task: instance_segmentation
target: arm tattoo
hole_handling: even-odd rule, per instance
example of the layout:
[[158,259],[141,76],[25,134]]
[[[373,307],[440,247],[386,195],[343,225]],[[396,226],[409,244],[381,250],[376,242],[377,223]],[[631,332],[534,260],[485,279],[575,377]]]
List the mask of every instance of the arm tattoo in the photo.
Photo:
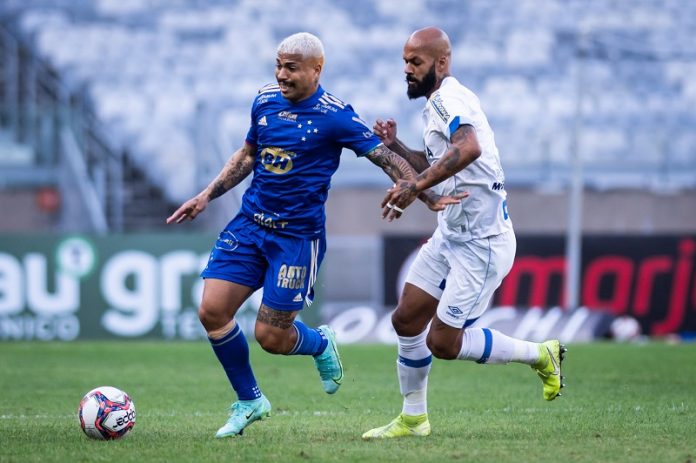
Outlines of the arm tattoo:
[[281,311],[272,309],[262,303],[257,316],[257,321],[281,329],[289,329],[293,324],[295,316],[295,312],[289,311]]
[[367,158],[376,165],[380,167],[392,180],[396,182],[401,179],[414,179],[417,173],[407,161],[390,150],[383,145],[380,145],[367,154]]
[[400,140],[396,138],[395,142],[390,149],[391,149],[404,159],[413,167],[416,172],[420,173],[427,169],[430,165],[425,155],[424,151],[413,150],[409,148]]
[[451,136],[452,145],[462,141],[468,141],[476,133],[475,129],[472,125],[468,124],[462,124]]
[[480,148],[476,136],[475,128],[470,125],[466,124],[460,126],[451,136],[451,144],[447,153],[428,169],[418,175],[417,181],[424,182],[426,187],[433,186],[454,175],[469,165],[480,156]]
[[456,146],[452,146],[448,152],[446,157],[443,158],[443,163],[448,172],[456,173],[457,166],[460,161],[461,157],[461,153],[460,149]]
[[252,147],[245,144],[244,147],[240,148],[227,162],[218,176],[214,181],[209,199],[214,199],[220,196],[241,182],[252,171],[254,162],[254,152]]

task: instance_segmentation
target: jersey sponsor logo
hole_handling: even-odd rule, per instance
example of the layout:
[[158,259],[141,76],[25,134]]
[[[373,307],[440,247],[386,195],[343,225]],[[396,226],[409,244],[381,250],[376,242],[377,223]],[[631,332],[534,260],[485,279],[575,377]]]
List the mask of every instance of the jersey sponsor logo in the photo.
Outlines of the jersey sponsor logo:
[[296,123],[298,115],[290,112],[291,111],[282,111],[278,113],[278,118],[285,121]]
[[505,189],[505,185],[504,182],[494,182],[491,187],[493,190],[498,191],[503,190]]
[[323,114],[327,114],[329,111],[336,112],[339,110],[335,107],[327,104],[320,103],[317,103],[312,109],[320,112]]
[[289,221],[282,221],[278,219],[271,216],[267,216],[262,212],[258,212],[253,215],[253,220],[258,224],[268,228],[275,229],[284,229],[287,225]]
[[293,298],[293,302],[302,302],[303,300],[303,298],[301,293],[299,293]]
[[293,160],[296,156],[296,153],[288,151],[278,147],[267,147],[261,151],[260,155],[261,161],[266,170],[276,174],[285,174],[292,170],[293,166]]
[[258,121],[258,125],[265,126],[267,126],[267,123],[266,116],[262,116]]
[[449,114],[445,108],[440,93],[435,93],[430,100],[431,105],[435,110],[439,117],[446,123],[449,119]]
[[426,144],[425,148],[426,154],[429,159],[432,159],[434,156],[432,152],[428,146]]
[[277,275],[277,287],[281,288],[296,289],[305,289],[305,280],[307,273],[307,266],[297,266],[282,264]]

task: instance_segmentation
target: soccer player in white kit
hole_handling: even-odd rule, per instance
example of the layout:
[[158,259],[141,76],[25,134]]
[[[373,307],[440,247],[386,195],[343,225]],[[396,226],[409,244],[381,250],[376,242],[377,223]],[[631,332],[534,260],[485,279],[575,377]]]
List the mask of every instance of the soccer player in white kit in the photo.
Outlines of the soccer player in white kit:
[[504,175],[493,133],[476,95],[450,75],[451,46],[448,36],[439,28],[430,27],[414,32],[407,41],[403,55],[409,98],[427,97],[423,115],[425,151],[412,151],[396,138],[396,122],[377,120],[373,130],[388,147],[406,159],[419,173],[415,180],[401,181],[388,191],[383,203],[385,217],[390,211],[402,212],[415,198],[419,192],[432,187],[438,194],[453,195],[468,192],[468,197],[438,213],[438,226],[411,266],[399,303],[392,317],[392,322],[398,336],[397,370],[403,402],[402,413],[387,425],[365,432],[364,439],[430,435],[431,429],[427,414],[427,384],[432,358],[469,360],[485,364],[516,362],[530,365],[542,380],[544,399],[552,401],[562,388],[561,363],[565,349],[557,340],[535,343],[512,338],[492,329],[469,327],[487,310],[494,293],[512,266],[516,250],[516,240],[507,206]]

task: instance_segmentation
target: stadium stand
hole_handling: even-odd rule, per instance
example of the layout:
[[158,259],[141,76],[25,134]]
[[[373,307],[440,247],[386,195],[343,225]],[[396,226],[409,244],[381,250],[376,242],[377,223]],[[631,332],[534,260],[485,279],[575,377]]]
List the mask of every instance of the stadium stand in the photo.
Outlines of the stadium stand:
[[[400,135],[410,144],[419,145],[421,103],[406,100],[400,53],[406,37],[415,28],[434,23],[448,31],[453,41],[453,73],[477,92],[495,130],[510,186],[567,183],[576,137],[590,188],[647,188],[658,191],[696,188],[696,173],[696,56],[690,46],[696,42],[696,4],[686,0],[591,1],[501,0],[335,1],[309,5],[301,0],[189,0],[4,0],[0,8],[3,69],[8,69],[17,53],[9,42],[14,41],[32,57],[24,59],[27,71],[55,81],[53,102],[82,110],[82,133],[75,136],[98,202],[105,202],[104,224],[115,231],[154,227],[152,208],[161,210],[194,194],[216,173],[233,148],[242,141],[248,126],[249,104],[260,85],[272,81],[276,45],[283,36],[304,29],[315,33],[323,39],[328,56],[323,81],[328,90],[349,102],[369,121],[391,115],[400,121]],[[24,142],[24,151],[13,149],[13,157],[46,143],[39,128],[31,137],[17,137],[11,106],[18,83],[5,72],[2,79],[1,139]],[[383,175],[347,154],[333,185],[384,185]],[[90,151],[83,146],[85,132],[102,148]],[[119,200],[109,193],[111,184],[124,186]],[[118,208],[141,211],[134,218]],[[50,123],[33,124],[48,131]]]

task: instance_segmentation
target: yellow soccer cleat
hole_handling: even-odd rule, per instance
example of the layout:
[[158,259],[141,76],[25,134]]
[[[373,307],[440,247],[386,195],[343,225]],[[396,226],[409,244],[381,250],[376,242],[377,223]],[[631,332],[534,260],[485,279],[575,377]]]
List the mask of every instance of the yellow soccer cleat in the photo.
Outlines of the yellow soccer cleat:
[[566,385],[562,382],[564,378],[561,374],[561,366],[564,356],[567,351],[566,347],[557,340],[544,341],[539,346],[540,358],[538,362],[532,367],[543,382],[543,397],[548,401],[554,400],[557,396],[561,396],[560,389]]
[[372,429],[363,434],[362,438],[367,440],[374,439],[405,437],[416,436],[423,437],[431,434],[431,429],[427,414],[412,416],[401,414],[388,424],[384,426]]

